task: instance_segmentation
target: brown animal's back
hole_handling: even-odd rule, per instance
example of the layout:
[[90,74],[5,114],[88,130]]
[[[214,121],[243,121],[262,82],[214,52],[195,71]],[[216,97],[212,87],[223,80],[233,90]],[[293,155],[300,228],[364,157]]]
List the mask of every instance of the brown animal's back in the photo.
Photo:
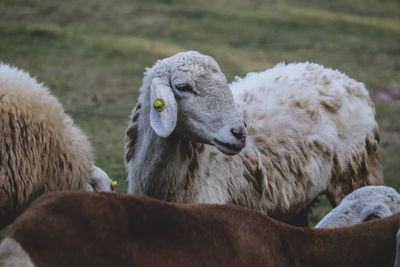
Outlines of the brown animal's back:
[[393,266],[396,244],[396,233],[400,223],[400,215],[395,216],[360,225],[338,229],[313,229],[289,226],[244,208],[224,205],[189,205],[169,203],[142,196],[133,196],[104,193],[61,192],[48,194],[35,201],[27,211],[17,219],[6,235],[16,240],[27,252],[37,266],[199,266],[360,266]]
[[[237,238],[235,232],[243,231],[242,238],[248,239],[248,246],[252,246],[252,239],[257,237],[248,229],[251,223],[238,220],[244,209],[222,209],[218,206],[204,205],[197,206],[185,205],[173,205],[146,197],[139,196],[135,197],[115,194],[80,193],[65,192],[48,194],[35,201],[30,207],[10,228],[8,235],[14,238],[25,248],[29,248],[29,253],[33,261],[39,266],[133,266],[138,262],[145,266],[241,266],[246,262],[260,265],[261,250],[245,255],[242,247],[238,247],[232,238]],[[41,257],[45,251],[47,257]],[[192,260],[198,258],[198,263]]]

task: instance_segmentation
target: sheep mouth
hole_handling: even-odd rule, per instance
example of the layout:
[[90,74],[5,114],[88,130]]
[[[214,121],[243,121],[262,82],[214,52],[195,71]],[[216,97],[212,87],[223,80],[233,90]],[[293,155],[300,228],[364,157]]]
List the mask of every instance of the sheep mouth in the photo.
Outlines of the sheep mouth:
[[222,152],[229,155],[235,155],[239,153],[242,149],[245,146],[242,144],[237,144],[227,143],[217,140],[219,139],[214,139],[213,142],[216,147]]

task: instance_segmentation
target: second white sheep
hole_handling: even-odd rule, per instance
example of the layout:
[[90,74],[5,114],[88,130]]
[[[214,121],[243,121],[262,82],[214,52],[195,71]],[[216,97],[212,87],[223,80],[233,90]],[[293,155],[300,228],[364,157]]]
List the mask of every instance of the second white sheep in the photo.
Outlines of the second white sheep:
[[129,183],[129,193],[139,193],[170,201],[189,203],[228,203],[242,205],[279,219],[305,225],[307,208],[320,194],[326,194],[333,205],[337,205],[344,196],[361,186],[382,183],[382,177],[378,145],[379,137],[373,104],[364,85],[339,72],[309,63],[280,64],[265,72],[251,73],[242,79],[237,78],[229,87],[223,73],[214,59],[196,52],[184,52],[157,62],[154,66],[146,71],[137,106],[132,113],[126,137],[125,150]]

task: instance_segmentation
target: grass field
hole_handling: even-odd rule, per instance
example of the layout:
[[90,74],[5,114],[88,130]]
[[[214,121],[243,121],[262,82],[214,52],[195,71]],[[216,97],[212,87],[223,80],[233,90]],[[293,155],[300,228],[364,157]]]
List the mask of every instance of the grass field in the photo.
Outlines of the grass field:
[[[306,0],[302,1],[286,0],[267,1],[261,0],[205,0],[199,1],[149,0],[145,1],[113,0],[58,1],[52,0],[2,0],[0,4],[0,60],[26,70],[50,87],[79,126],[89,135],[95,149],[96,163],[121,184],[117,191],[126,192],[127,187],[123,156],[124,133],[129,113],[135,104],[144,69],[160,59],[185,50],[197,50],[215,57],[230,81],[236,75],[242,76],[249,71],[263,70],[283,61],[311,61],[321,63],[328,67],[340,69],[350,76],[365,83],[376,100],[377,116],[381,129],[381,149],[386,184],[400,189],[398,174],[400,170],[400,2],[396,0],[342,0],[330,1]],[[329,210],[326,201],[322,201],[315,209],[311,218],[314,223]]]

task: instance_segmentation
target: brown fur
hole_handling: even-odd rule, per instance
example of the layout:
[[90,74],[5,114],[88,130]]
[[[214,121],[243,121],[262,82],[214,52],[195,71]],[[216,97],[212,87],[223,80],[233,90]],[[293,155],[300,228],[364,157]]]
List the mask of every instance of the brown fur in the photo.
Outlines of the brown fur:
[[[310,157],[310,150],[304,147],[307,144],[298,143],[297,146],[293,145],[285,139],[269,139],[263,135],[259,135],[254,138],[258,151],[249,149],[246,149],[239,155],[245,166],[244,176],[254,187],[260,199],[264,191],[270,201],[276,203],[277,211],[270,211],[269,215],[287,221],[293,222],[292,213],[285,214],[289,218],[284,219],[285,215],[281,210],[291,210],[293,214],[304,207],[293,206],[293,200],[288,199],[288,195],[298,198],[305,197],[301,194],[312,181],[309,179],[304,179],[304,177],[309,178],[310,175],[305,167]],[[268,177],[268,189],[265,188],[264,177]],[[286,177],[286,182],[281,178]]]
[[336,153],[333,158],[334,165],[332,175],[332,182],[328,190],[328,198],[333,206],[337,206],[344,197],[356,189],[368,185],[378,185],[383,184],[383,177],[380,160],[380,153],[378,144],[380,140],[378,126],[374,127],[374,137],[368,136],[365,142],[365,148],[354,148],[349,165],[343,167],[339,165]]
[[393,266],[396,252],[396,234],[400,225],[400,214],[390,217],[353,226],[333,229],[315,229],[290,226],[244,208],[234,206],[205,204],[197,205],[173,204],[141,196],[118,195],[106,193],[87,193],[66,192],[57,194],[48,194],[35,201],[28,210],[15,221],[6,234],[6,238],[16,240],[37,267],[46,266],[190,266],[308,266],[340,266],[344,267]]
[[126,162],[129,162],[133,156],[135,151],[135,147],[136,141],[138,135],[137,122],[140,113],[141,105],[140,103],[137,103],[130,117],[131,127],[128,128],[126,132],[125,145],[125,150],[124,148],[125,154],[125,158]]

